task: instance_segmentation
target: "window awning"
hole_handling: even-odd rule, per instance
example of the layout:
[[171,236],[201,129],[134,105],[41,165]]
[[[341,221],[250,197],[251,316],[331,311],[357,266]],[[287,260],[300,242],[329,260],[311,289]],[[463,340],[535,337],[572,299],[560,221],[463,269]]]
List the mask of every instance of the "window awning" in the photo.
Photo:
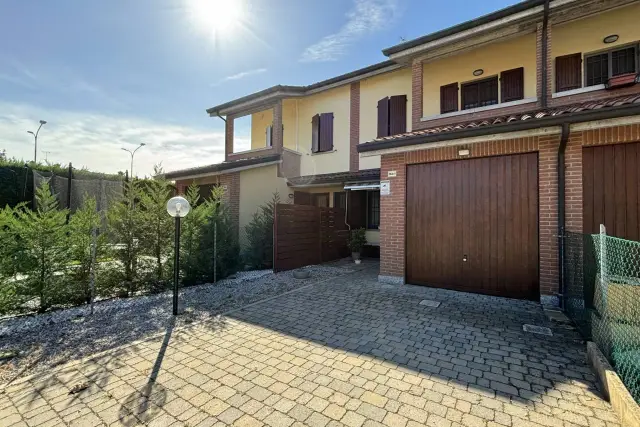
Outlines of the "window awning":
[[380,183],[378,182],[366,182],[364,183],[349,183],[345,184],[344,189],[347,190],[357,191],[358,190],[379,190],[380,188]]

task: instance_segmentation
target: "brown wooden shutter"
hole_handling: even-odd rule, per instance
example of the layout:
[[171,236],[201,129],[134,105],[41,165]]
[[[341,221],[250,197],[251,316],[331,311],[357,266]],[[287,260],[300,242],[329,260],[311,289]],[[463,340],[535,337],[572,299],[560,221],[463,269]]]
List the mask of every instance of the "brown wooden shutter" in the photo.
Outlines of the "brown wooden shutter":
[[580,88],[582,87],[581,76],[581,63],[582,65],[581,53],[578,53],[569,55],[557,57],[555,66],[556,82],[556,92],[560,92]]
[[502,72],[500,77],[501,83],[501,102],[509,102],[524,99],[524,69],[523,67],[505,71]]
[[450,84],[440,87],[441,96],[440,102],[441,108],[441,114],[458,111],[458,82]]
[[378,101],[378,105],[377,107],[378,111],[377,134],[378,138],[389,136],[389,99],[390,98],[386,97]]
[[294,191],[294,204],[301,205],[312,205],[312,202],[311,193],[304,192],[298,191]]
[[333,150],[333,113],[322,113],[320,116],[320,122],[319,145],[319,151],[324,152]]
[[319,151],[320,131],[320,115],[317,114],[312,117],[312,152],[315,153]]
[[347,212],[348,222],[352,230],[360,228],[366,228],[366,195],[367,191],[348,191],[348,197]]
[[407,112],[406,113],[407,105],[407,95],[397,95],[389,97],[389,112],[390,110],[389,119],[389,135],[394,135],[401,134],[406,132]]

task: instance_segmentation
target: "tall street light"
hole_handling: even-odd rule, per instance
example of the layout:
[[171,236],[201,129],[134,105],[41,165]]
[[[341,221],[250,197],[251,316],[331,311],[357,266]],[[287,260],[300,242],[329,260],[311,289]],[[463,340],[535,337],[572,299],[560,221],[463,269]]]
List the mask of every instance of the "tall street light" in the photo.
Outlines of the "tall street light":
[[180,196],[177,196],[170,199],[167,203],[166,208],[169,215],[175,218],[175,243],[174,278],[173,301],[173,316],[178,315],[178,293],[179,271],[180,232],[180,221],[181,217],[185,217],[189,213],[191,208],[189,202],[184,198]]
[[39,121],[40,125],[35,133],[31,131],[27,131],[28,133],[33,135],[34,137],[35,142],[34,147],[34,163],[38,162],[37,161],[37,140],[39,132],[42,126],[47,123],[46,121],[42,120]]
[[140,143],[140,144],[136,149],[132,151],[128,149],[124,148],[120,148],[123,150],[127,152],[131,155],[131,165],[130,169],[131,179],[133,179],[133,166],[134,156],[137,151],[142,147],[146,145],[145,143]]

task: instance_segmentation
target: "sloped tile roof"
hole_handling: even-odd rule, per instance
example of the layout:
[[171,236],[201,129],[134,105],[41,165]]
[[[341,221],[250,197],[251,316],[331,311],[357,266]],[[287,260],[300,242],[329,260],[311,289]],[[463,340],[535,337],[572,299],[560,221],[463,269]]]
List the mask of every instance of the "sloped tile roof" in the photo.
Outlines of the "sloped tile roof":
[[394,141],[411,138],[419,136],[427,136],[455,131],[459,130],[486,127],[500,124],[534,120],[538,120],[547,117],[551,117],[576,113],[584,111],[595,110],[634,104],[640,104],[640,94],[635,94],[610,99],[591,101],[560,107],[510,115],[503,115],[492,118],[471,121],[419,130],[402,134],[378,138],[367,143],[389,141]]
[[356,172],[344,172],[293,177],[288,179],[289,185],[294,186],[299,186],[328,184],[339,184],[351,182],[355,182],[378,181],[380,178],[380,169],[369,169]]
[[187,176],[213,173],[217,173],[233,169],[244,167],[260,165],[265,163],[269,163],[281,160],[281,154],[272,154],[274,155],[260,156],[237,160],[227,161],[220,163],[197,167],[180,170],[172,171],[165,173],[165,177],[168,179],[178,179]]

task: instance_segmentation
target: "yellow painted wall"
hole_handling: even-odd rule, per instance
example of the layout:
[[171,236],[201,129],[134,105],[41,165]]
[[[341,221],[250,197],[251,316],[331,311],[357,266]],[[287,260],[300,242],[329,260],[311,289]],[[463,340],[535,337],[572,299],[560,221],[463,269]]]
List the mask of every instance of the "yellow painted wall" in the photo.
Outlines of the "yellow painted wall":
[[266,127],[273,124],[273,109],[268,109],[263,111],[257,112],[251,115],[251,149],[266,148]]
[[[448,57],[423,64],[423,117],[440,114],[440,87],[454,82],[463,83],[499,75],[500,72],[524,66],[524,98],[536,98],[536,39],[535,34],[527,34],[527,35],[481,47],[458,55]],[[484,74],[476,78],[472,73],[477,69],[484,69]],[[554,33],[553,43],[557,37]]]
[[[366,79],[360,82],[360,118],[359,143],[364,143],[372,140],[377,137],[377,104],[379,100],[387,96],[402,95],[407,95],[407,132],[411,131],[412,127],[411,118],[412,94],[412,72],[410,66],[405,68]],[[360,157],[360,170],[376,168],[380,168],[380,156],[374,156],[370,157]]]
[[[621,45],[640,41],[640,3],[612,10],[595,16],[593,16],[552,27],[551,50],[553,57],[561,56],[581,52],[582,54],[605,50]],[[616,33],[619,37],[617,42],[609,44],[602,42],[605,37]],[[553,83],[555,92],[555,77]]]
[[[347,85],[297,99],[288,99],[283,102],[283,123],[285,128],[284,143],[286,147],[296,150],[295,143],[291,143],[292,135],[294,141],[297,134],[297,151],[301,153],[301,175],[309,175],[349,171],[349,133],[350,111],[350,86]],[[311,155],[312,133],[311,119],[316,113],[334,113],[334,152]],[[297,102],[297,128],[295,117],[295,106]]]
[[283,111],[283,123],[284,131],[283,136],[284,142],[283,140],[284,147],[297,151],[297,116],[298,100],[294,98],[295,99],[286,99],[282,101]]
[[239,222],[240,230],[240,243],[243,247],[247,244],[247,239],[243,228],[250,222],[253,215],[259,207],[271,199],[274,193],[279,192],[281,203],[290,203],[289,194],[293,194],[286,183],[286,179],[277,177],[277,165],[273,165],[251,169],[240,172]]

